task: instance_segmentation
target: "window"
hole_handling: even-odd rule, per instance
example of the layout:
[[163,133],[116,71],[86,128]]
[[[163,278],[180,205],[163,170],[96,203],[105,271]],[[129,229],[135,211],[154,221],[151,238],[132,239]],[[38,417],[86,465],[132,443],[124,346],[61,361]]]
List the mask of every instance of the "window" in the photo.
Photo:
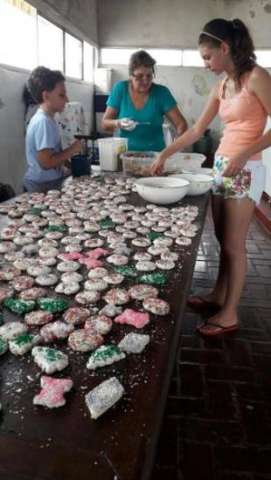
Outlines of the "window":
[[63,71],[63,31],[50,22],[46,20],[42,17],[38,15],[38,64],[49,68],[55,70],[59,70]]
[[67,76],[79,79],[82,79],[82,42],[68,33],[65,33],[65,72]]
[[157,65],[172,66],[180,66],[182,62],[182,51],[177,49],[147,49],[146,51],[156,60],[157,64]]
[[130,57],[137,49],[123,48],[102,48],[100,51],[100,62],[104,65],[109,64],[128,65]]
[[271,50],[269,49],[264,49],[260,50],[256,50],[255,52],[257,59],[257,63],[261,66],[267,68],[271,68]]
[[31,70],[36,66],[37,60],[37,40],[36,17],[36,9],[24,1],[17,2],[6,0],[0,0],[0,18],[2,19],[0,31],[0,63],[11,65]]
[[92,82],[93,78],[94,57],[94,47],[92,47],[89,43],[85,42],[83,42],[83,50],[84,54],[83,65],[83,77],[85,81]]
[[182,65],[186,67],[204,67],[204,63],[198,50],[186,49],[184,49],[183,52]]

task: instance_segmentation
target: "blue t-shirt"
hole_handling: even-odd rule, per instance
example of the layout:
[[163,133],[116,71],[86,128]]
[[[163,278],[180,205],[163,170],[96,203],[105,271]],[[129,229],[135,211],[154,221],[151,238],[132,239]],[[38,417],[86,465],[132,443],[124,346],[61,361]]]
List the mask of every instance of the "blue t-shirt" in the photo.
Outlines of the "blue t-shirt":
[[128,138],[128,150],[143,151],[149,150],[156,151],[160,151],[165,148],[165,144],[162,126],[165,113],[171,110],[177,103],[167,87],[157,84],[152,84],[148,98],[144,106],[140,109],[136,109],[131,99],[129,92],[129,81],[119,81],[113,88],[106,105],[117,110],[117,118],[129,118],[135,121],[142,122],[150,122],[150,125],[137,125],[135,129],[131,132],[120,129],[116,134],[121,137]]
[[27,129],[26,138],[26,148],[27,170],[23,179],[39,183],[48,182],[63,178],[63,172],[61,167],[48,169],[44,169],[40,164],[37,157],[38,152],[44,149],[51,149],[56,153],[62,150],[61,145],[61,140],[58,126],[55,120],[44,112],[42,109],[38,109],[37,111],[30,121]]

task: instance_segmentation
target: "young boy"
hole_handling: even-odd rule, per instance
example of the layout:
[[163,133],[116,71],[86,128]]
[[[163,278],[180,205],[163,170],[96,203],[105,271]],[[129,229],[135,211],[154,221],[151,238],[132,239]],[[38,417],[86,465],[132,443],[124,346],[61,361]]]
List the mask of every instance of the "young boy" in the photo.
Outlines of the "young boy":
[[65,105],[68,100],[65,87],[65,78],[61,72],[42,67],[37,67],[31,74],[28,83],[29,90],[35,101],[39,104],[39,108],[31,120],[28,126],[26,136],[26,147],[27,169],[24,177],[23,184],[25,188],[28,192],[46,192],[51,189],[60,188],[64,177],[64,171],[63,166],[64,162],[74,155],[80,152],[81,144],[78,139],[68,148],[62,150],[59,129],[54,117],[55,113],[63,111]]

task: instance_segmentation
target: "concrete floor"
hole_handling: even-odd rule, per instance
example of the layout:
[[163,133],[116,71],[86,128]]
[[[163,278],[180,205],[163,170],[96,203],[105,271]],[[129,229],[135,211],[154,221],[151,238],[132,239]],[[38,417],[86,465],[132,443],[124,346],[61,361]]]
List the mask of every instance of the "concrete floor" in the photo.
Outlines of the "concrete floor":
[[[223,339],[202,339],[195,331],[195,327],[201,319],[200,315],[188,310],[185,315],[182,334],[171,385],[153,473],[152,480],[271,480],[271,236],[254,220],[251,226],[247,243],[249,262],[249,269],[239,311],[241,329],[236,333],[229,335]],[[216,275],[218,263],[218,248],[213,233],[211,221],[208,217],[204,230],[195,268],[192,291],[208,291]]]

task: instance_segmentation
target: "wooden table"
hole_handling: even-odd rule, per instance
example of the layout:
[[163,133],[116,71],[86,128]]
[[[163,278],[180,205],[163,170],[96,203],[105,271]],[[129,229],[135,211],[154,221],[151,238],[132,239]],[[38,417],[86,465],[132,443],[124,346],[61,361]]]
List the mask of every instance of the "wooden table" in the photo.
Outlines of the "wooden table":
[[[199,207],[199,216],[196,221],[200,228],[191,247],[181,250],[180,260],[182,267],[169,274],[169,281],[166,287],[161,290],[161,297],[171,303],[171,315],[164,317],[153,317],[152,321],[143,330],[151,335],[151,342],[142,355],[129,355],[122,361],[93,373],[85,368],[88,355],[69,353],[70,365],[63,373],[55,376],[71,376],[74,382],[74,390],[66,395],[67,401],[66,407],[50,410],[32,405],[33,398],[40,389],[39,382],[40,370],[33,362],[29,353],[20,359],[9,353],[0,358],[0,397],[3,407],[3,412],[0,416],[0,480],[148,480],[150,476],[155,456],[155,452],[180,335],[183,315],[190,286],[201,233],[205,218],[208,200],[208,195],[197,197],[189,197],[182,204],[193,204]],[[105,379],[117,375],[125,389],[125,395],[117,405],[97,420],[92,420],[86,407],[84,397],[88,391]],[[107,339],[113,338],[114,342],[133,329],[127,326],[114,326]]]

